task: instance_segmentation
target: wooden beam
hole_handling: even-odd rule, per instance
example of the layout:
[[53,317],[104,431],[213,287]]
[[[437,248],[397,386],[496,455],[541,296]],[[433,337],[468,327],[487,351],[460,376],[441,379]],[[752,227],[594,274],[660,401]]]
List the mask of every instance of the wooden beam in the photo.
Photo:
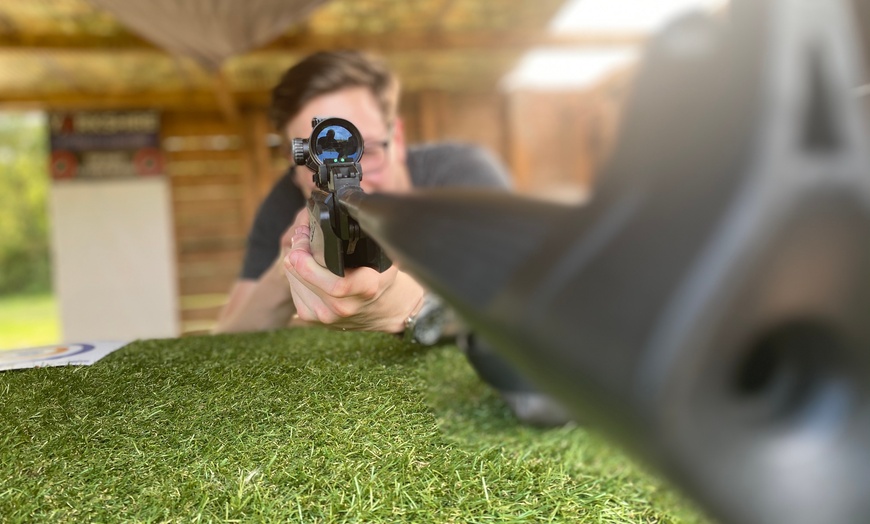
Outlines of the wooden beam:
[[529,192],[532,186],[532,153],[528,148],[528,142],[523,135],[523,131],[527,130],[528,126],[522,120],[522,111],[523,93],[510,93],[506,95],[505,104],[506,130],[506,158],[514,178],[514,188],[520,192]]
[[[75,92],[42,94],[33,92],[7,93],[0,94],[0,110],[57,109],[105,110],[143,107],[151,107],[161,109],[183,109],[193,111],[213,111],[218,108],[215,91],[200,91],[172,92],[100,93],[89,93]],[[234,92],[233,96],[237,107],[267,107],[269,103],[269,92]]]
[[455,33],[443,32],[392,32],[375,35],[340,34],[324,35],[297,33],[280,37],[260,50],[264,51],[275,50],[289,50],[309,52],[316,50],[358,48],[384,52],[462,50],[523,50],[533,47],[608,47],[635,46],[643,43],[647,39],[646,35],[638,33],[618,33],[555,35],[542,31],[488,31]]
[[222,71],[219,70],[213,73],[214,79],[214,87],[217,103],[224,117],[228,123],[238,124],[240,120],[240,112],[232,91]]
[[[388,32],[380,34],[320,34],[308,32],[296,32],[285,35],[258,49],[258,51],[271,51],[307,53],[327,49],[366,49],[385,52],[453,50],[519,50],[539,46],[566,47],[605,47],[638,45],[647,39],[645,34],[632,32],[591,34],[554,35],[538,30],[518,30],[514,31],[442,32]],[[106,37],[89,34],[37,34],[29,35],[0,33],[0,48],[35,51],[42,50],[96,50],[100,49],[127,50],[159,50],[156,46],[132,34],[122,33]]]
[[433,141],[439,139],[442,133],[443,93],[429,90],[420,92],[418,99],[419,101],[419,113],[418,117],[420,136],[421,140],[425,142]]
[[94,50],[99,49],[114,49],[159,50],[157,46],[134,34],[126,32],[121,32],[109,35],[101,35],[81,33],[38,33],[13,32],[9,33],[0,33],[0,48],[25,49],[37,50],[41,49],[50,50],[63,49],[67,50],[80,49]]

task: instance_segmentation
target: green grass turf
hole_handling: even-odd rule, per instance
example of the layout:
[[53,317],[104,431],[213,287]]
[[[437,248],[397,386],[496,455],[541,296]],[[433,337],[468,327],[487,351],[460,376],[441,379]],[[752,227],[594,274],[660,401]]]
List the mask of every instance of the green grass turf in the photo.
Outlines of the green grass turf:
[[0,350],[7,349],[53,344],[59,342],[59,327],[58,314],[54,297],[49,294],[37,294],[35,295],[12,295],[0,296]]
[[562,522],[627,523],[704,522],[703,517],[673,489],[645,471],[595,433],[581,426],[542,431],[518,425],[493,391],[480,382],[455,346],[422,350],[384,334],[300,329],[279,332],[136,342],[91,366],[0,372],[0,520],[7,522],[198,522]]

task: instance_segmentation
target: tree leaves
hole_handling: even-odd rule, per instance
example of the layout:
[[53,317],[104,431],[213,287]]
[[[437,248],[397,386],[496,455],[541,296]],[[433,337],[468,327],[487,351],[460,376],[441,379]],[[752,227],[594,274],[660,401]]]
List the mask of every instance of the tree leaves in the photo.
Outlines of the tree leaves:
[[47,130],[44,114],[35,112],[0,114],[0,294],[50,290],[50,253],[48,233],[48,208],[47,203],[49,183]]

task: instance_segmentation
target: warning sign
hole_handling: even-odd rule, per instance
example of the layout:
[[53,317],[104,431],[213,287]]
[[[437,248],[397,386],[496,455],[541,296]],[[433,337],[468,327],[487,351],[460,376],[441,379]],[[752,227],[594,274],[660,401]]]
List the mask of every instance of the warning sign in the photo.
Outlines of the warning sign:
[[159,140],[160,122],[159,112],[148,110],[134,111],[62,112],[49,114],[51,155],[50,160],[50,171],[54,180],[85,179],[111,179],[162,175],[164,171],[164,159]]

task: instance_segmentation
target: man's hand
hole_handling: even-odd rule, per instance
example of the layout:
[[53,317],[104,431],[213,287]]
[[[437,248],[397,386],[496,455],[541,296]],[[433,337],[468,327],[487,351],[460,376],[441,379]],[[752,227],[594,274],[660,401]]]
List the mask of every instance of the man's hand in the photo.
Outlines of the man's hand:
[[402,272],[394,265],[382,274],[368,267],[346,269],[344,278],[337,276],[317,262],[311,252],[309,227],[307,223],[307,211],[303,210],[282,240],[282,247],[286,250],[286,240],[289,235],[290,245],[289,250],[285,251],[284,263],[285,273],[290,284],[292,297],[300,319],[346,329],[392,332],[401,332],[404,328],[404,320],[421,304],[424,289],[408,275]]

